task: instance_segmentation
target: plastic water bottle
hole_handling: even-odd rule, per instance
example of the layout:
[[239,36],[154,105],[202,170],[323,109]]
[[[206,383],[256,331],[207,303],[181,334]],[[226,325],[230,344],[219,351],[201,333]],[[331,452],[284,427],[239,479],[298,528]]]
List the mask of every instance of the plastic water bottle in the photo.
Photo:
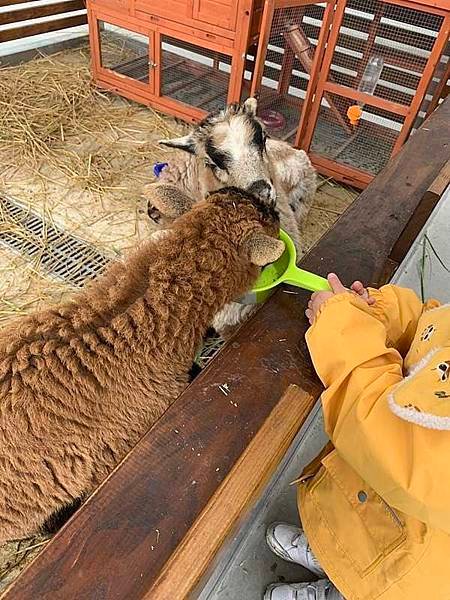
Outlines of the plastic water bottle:
[[369,94],[373,94],[378,83],[384,66],[384,61],[382,57],[372,56],[369,60],[362,77],[360,83],[357,90]]
[[[358,91],[368,94],[373,94],[378,84],[384,65],[384,61],[382,57],[372,56],[369,60],[365,69],[358,88]],[[362,108],[364,105],[364,101],[359,101],[357,104],[350,106],[347,112],[347,115],[352,125],[356,126],[362,115]]]

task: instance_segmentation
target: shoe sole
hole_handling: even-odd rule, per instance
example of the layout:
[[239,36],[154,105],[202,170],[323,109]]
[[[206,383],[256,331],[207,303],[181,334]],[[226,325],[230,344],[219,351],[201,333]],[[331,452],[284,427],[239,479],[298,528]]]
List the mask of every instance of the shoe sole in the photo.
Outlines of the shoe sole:
[[[275,554],[280,558],[284,560],[293,564],[304,566],[290,558],[288,554],[284,550],[282,546],[278,542],[273,532],[277,526],[284,523],[279,522],[275,522],[268,527],[266,531],[266,542],[271,551]],[[267,600],[265,596],[263,600]]]

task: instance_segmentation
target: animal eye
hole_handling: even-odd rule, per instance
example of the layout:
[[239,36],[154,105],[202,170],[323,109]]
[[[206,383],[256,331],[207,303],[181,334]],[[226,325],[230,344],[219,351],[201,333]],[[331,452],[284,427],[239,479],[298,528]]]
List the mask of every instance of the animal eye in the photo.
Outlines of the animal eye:
[[217,169],[217,165],[214,164],[210,159],[206,158],[204,161],[205,166],[213,170]]

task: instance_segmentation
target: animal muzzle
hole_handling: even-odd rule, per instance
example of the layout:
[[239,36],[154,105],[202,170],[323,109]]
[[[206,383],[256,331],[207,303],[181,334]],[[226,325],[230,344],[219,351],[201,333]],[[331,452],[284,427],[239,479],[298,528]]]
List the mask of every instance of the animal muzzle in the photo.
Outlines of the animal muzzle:
[[261,179],[254,182],[247,188],[248,193],[249,192],[263,201],[274,201],[276,198],[276,193],[274,187],[270,181]]

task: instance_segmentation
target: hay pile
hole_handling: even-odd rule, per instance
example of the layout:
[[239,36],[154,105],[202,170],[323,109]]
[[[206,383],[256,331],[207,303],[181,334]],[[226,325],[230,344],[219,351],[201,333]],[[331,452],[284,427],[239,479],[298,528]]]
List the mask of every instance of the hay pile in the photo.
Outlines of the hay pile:
[[[145,214],[145,204],[141,194],[142,185],[152,179],[152,164],[164,157],[164,150],[156,143],[161,138],[179,135],[185,129],[174,120],[152,110],[101,91],[92,84],[89,67],[89,50],[87,46],[42,57],[18,66],[0,69],[0,191],[18,200],[40,215],[45,223],[63,228],[97,246],[109,256],[133,246],[148,235],[151,226]],[[0,321],[27,309],[34,309],[50,300],[59,299],[64,289],[64,283],[43,278],[38,256],[30,264],[6,251],[0,251]],[[102,49],[118,60],[127,59],[133,51],[109,41]],[[18,226],[0,214],[0,233]],[[45,251],[45,235],[41,247]]]
[[42,161],[50,156],[57,157],[54,151],[64,143],[65,139],[80,132],[80,124],[88,130],[102,128],[106,125],[105,113],[93,115],[91,109],[94,102],[108,102],[91,84],[89,70],[87,65],[74,69],[72,65],[50,58],[44,58],[20,67],[3,68],[1,72],[0,83],[0,142],[2,153],[7,153],[12,163],[21,164],[31,162],[35,167],[41,165]]
[[[66,50],[55,56],[43,57],[25,64],[0,70],[0,153],[3,173],[12,174],[23,168],[51,181],[65,175],[71,187],[95,192],[100,195],[111,189],[126,191],[123,180],[126,176],[125,167],[129,172],[162,152],[156,145],[156,139],[177,133],[180,129],[173,120],[157,113],[103,92],[94,86],[90,76],[88,47],[77,50]],[[127,57],[131,50],[111,43],[101,48],[107,53],[108,49],[119,61]],[[127,148],[118,149],[118,141],[129,142]],[[138,115],[145,116],[145,123],[133,121]],[[143,132],[148,134],[147,140],[141,136]]]

